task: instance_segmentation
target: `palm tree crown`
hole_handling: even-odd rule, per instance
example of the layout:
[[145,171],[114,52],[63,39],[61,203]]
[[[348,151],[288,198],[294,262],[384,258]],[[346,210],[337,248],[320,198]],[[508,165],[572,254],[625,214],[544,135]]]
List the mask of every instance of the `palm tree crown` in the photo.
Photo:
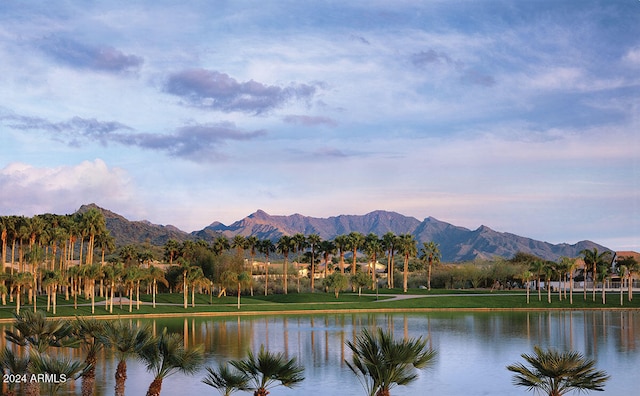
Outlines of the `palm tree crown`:
[[281,385],[290,388],[294,387],[304,380],[303,372],[304,368],[296,363],[296,358],[286,359],[283,353],[271,353],[262,344],[256,357],[250,350],[246,359],[238,361],[230,361],[229,363],[241,373],[245,374],[248,378],[247,389],[254,390],[254,396],[265,396],[269,393],[268,389]]
[[394,341],[390,333],[379,328],[375,334],[370,333],[367,329],[363,330],[361,335],[357,337],[355,342],[346,341],[353,354],[351,362],[344,360],[348,367],[362,382],[370,396],[389,396],[391,388],[397,385],[407,385],[417,378],[416,368],[421,369],[430,365],[436,357],[436,351],[430,348],[426,348],[426,340],[421,338],[398,341]]
[[552,396],[560,396],[574,390],[579,391],[602,391],[605,383],[610,377],[604,372],[595,370],[595,361],[587,358],[576,352],[559,352],[553,349],[544,350],[536,346],[532,355],[525,354],[521,355],[530,366],[530,368],[521,363],[506,366],[508,370],[516,373],[513,378],[514,385],[523,387]]

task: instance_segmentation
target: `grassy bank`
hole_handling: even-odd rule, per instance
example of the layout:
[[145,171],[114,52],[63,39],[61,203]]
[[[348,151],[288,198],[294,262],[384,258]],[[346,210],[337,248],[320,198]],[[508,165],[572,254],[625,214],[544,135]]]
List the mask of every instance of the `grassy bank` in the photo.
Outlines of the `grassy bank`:
[[[622,307],[619,293],[607,293],[606,304],[602,304],[601,293],[596,293],[596,302],[592,301],[592,296],[589,292],[585,301],[582,293],[574,293],[572,305],[567,298],[560,301],[557,294],[552,295],[552,302],[548,304],[546,293],[539,302],[537,293],[531,295],[527,305],[525,292],[491,292],[484,290],[463,291],[457,290],[416,290],[406,295],[399,290],[380,290],[378,295],[368,292],[360,296],[356,293],[341,293],[338,299],[331,293],[293,293],[286,295],[280,294],[265,296],[242,296],[240,309],[237,308],[237,298],[232,296],[218,298],[205,295],[196,295],[195,306],[192,307],[190,296],[188,309],[183,307],[183,295],[175,293],[156,296],[157,307],[153,308],[151,304],[151,295],[141,295],[141,302],[139,310],[134,300],[130,313],[128,300],[123,301],[122,306],[116,301],[111,314],[105,308],[104,298],[95,298],[95,313],[91,314],[91,301],[78,297],[76,309],[72,300],[64,300],[64,296],[59,295],[56,316],[50,310],[48,316],[64,317],[85,316],[116,317],[126,315],[179,315],[190,314],[207,315],[279,313],[298,313],[302,311],[393,311],[440,310],[444,309],[467,310],[486,309],[490,310],[531,309],[640,309],[640,296],[629,302],[625,293]],[[0,306],[0,319],[12,320],[15,309],[15,303],[8,303],[4,306]],[[40,296],[37,301],[38,309],[47,310],[47,296]],[[20,310],[33,310],[33,305],[22,305]]]

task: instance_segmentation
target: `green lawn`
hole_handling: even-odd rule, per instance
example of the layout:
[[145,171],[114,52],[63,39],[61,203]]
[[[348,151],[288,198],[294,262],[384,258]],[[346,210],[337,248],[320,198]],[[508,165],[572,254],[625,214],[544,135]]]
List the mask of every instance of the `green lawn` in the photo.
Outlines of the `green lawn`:
[[[361,296],[356,293],[341,293],[338,299],[331,293],[290,293],[290,294],[242,296],[240,310],[237,309],[237,297],[231,296],[211,299],[209,295],[196,294],[196,306],[191,308],[191,299],[189,295],[189,307],[184,310],[182,294],[176,293],[158,295],[156,299],[157,305],[155,309],[151,306],[151,295],[141,295],[142,303],[138,311],[134,300],[132,313],[127,302],[123,303],[121,308],[117,301],[111,314],[105,310],[104,298],[96,298],[95,316],[113,315],[175,314],[208,313],[215,314],[228,313],[232,315],[238,312],[248,313],[252,312],[261,313],[273,312],[282,313],[304,311],[339,310],[349,311],[372,310],[386,310],[471,309],[611,309],[619,308],[630,309],[640,309],[640,296],[629,302],[625,293],[624,306],[620,307],[620,297],[618,292],[607,294],[607,305],[601,304],[601,294],[597,292],[595,303],[590,292],[586,301],[581,293],[574,293],[573,306],[568,300],[558,301],[558,294],[552,295],[552,303],[547,303],[547,294],[542,294],[542,301],[538,301],[537,292],[530,295],[530,304],[526,303],[525,293],[521,291],[509,291],[491,292],[487,290],[411,290],[408,294],[416,297],[405,299],[395,299],[390,294],[405,295],[399,290],[380,289],[377,297],[373,291],[363,292]],[[78,298],[78,306],[74,309],[73,300],[65,301],[63,295],[58,295],[57,316],[80,316],[91,315],[90,299]],[[12,319],[16,304],[8,302],[6,306],[0,306],[0,319]],[[38,309],[46,309],[46,296],[39,296],[37,302]],[[33,310],[33,305],[22,305],[20,310]]]

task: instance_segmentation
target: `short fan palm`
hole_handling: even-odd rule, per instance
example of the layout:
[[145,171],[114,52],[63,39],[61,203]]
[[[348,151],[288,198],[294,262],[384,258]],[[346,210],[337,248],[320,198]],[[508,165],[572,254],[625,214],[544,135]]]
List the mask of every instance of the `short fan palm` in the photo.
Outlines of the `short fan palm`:
[[571,391],[603,391],[604,384],[609,378],[606,372],[595,370],[595,361],[587,358],[576,352],[559,352],[553,349],[543,350],[536,345],[533,354],[521,354],[522,358],[530,365],[530,368],[521,363],[506,366],[508,370],[516,373],[513,378],[514,385],[526,387],[531,390],[551,396],[561,396]]
[[290,388],[294,387],[304,380],[303,372],[304,368],[296,363],[296,358],[286,359],[283,353],[273,353],[265,349],[262,344],[256,357],[250,350],[246,359],[237,361],[235,360],[229,362],[238,372],[246,376],[247,380],[245,390],[254,391],[254,396],[266,396],[270,388],[281,385]]
[[391,388],[397,385],[407,385],[417,378],[416,369],[426,368],[434,361],[437,351],[426,347],[426,340],[421,338],[398,341],[393,340],[392,335],[380,329],[373,335],[365,328],[354,343],[348,341],[347,345],[353,353],[351,362],[344,360],[348,367],[361,381],[370,396],[389,396]]

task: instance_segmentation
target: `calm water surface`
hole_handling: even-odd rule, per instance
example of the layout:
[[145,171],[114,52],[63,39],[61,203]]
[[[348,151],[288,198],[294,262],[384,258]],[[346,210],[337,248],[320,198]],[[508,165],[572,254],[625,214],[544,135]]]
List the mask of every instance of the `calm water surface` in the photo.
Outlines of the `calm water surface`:
[[[351,356],[344,342],[354,339],[363,328],[373,329],[379,327],[392,331],[395,337],[429,337],[429,345],[439,352],[433,367],[421,371],[417,381],[408,386],[394,388],[391,395],[406,395],[429,394],[455,396],[480,395],[525,395],[530,393],[511,384],[512,375],[504,366],[522,360],[519,354],[531,352],[535,345],[575,350],[597,360],[597,368],[606,370],[612,377],[600,395],[631,395],[637,392],[634,379],[640,366],[640,313],[632,311],[611,312],[607,311],[570,312],[553,312],[443,313],[248,317],[226,318],[178,318],[147,321],[159,332],[165,327],[170,331],[182,333],[188,346],[203,344],[206,351],[206,366],[216,366],[221,361],[244,358],[248,349],[257,351],[262,343],[273,352],[285,352],[289,357],[296,357],[305,368],[305,381],[295,389],[276,387],[270,395],[365,395],[364,389],[343,362]],[[177,374],[164,380],[162,395],[219,395],[218,391],[200,382],[204,375],[204,368],[199,374],[189,377]],[[129,361],[128,366],[127,395],[144,395],[152,378],[141,362]],[[97,373],[98,395],[112,395],[116,362],[110,354],[104,354]],[[79,383],[67,395],[81,394]]]

